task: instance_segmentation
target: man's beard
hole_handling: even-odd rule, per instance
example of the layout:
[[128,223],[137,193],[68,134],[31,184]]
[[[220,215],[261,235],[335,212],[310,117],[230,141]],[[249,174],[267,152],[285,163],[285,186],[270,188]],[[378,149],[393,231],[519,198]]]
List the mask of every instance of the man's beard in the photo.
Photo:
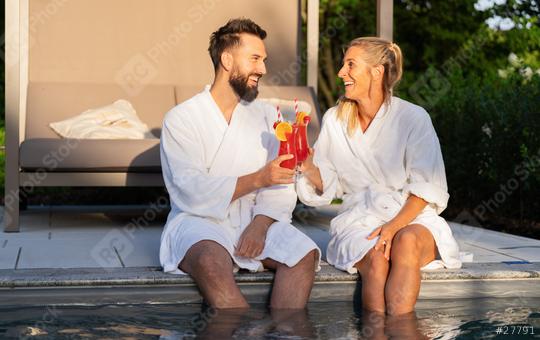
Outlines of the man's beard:
[[243,76],[236,71],[229,80],[229,83],[237,95],[243,100],[248,102],[252,102],[258,95],[258,86],[256,85],[252,87],[248,85],[249,77],[252,75],[261,76],[258,74],[253,73],[246,76]]

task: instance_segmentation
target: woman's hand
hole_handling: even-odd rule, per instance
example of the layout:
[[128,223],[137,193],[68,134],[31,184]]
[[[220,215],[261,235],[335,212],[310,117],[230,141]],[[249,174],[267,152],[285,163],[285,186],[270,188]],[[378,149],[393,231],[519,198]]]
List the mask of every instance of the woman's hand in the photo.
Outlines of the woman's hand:
[[388,261],[390,258],[391,243],[396,233],[402,228],[408,225],[421,213],[428,203],[421,198],[411,194],[402,208],[394,218],[380,227],[376,228],[367,238],[369,241],[379,235],[380,237],[375,246],[374,249],[383,251],[385,257]]
[[314,148],[309,148],[309,154],[306,160],[303,161],[299,168],[300,172],[308,179],[311,184],[315,186],[319,194],[323,192],[323,187],[322,180],[319,168],[313,163],[314,152]]
[[309,152],[308,156],[301,164],[299,168],[300,171],[303,172],[307,172],[311,171],[316,167],[313,162],[314,150],[313,148],[309,148]]
[[375,229],[366,239],[370,240],[378,236],[379,238],[374,248],[377,252],[379,250],[383,252],[386,259],[389,260],[391,252],[391,244],[394,237],[398,230],[392,225],[387,223]]

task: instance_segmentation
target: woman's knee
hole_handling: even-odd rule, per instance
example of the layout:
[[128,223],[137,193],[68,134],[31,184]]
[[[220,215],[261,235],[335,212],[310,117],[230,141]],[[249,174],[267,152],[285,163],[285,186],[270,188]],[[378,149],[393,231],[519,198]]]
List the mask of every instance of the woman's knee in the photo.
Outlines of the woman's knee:
[[364,278],[369,277],[386,278],[388,274],[389,268],[389,263],[382,252],[377,250],[371,249],[357,266],[361,276]]
[[393,263],[405,261],[409,262],[412,260],[419,260],[420,255],[421,251],[421,244],[418,235],[414,230],[408,229],[401,229],[395,236],[392,242],[391,255],[391,260]]

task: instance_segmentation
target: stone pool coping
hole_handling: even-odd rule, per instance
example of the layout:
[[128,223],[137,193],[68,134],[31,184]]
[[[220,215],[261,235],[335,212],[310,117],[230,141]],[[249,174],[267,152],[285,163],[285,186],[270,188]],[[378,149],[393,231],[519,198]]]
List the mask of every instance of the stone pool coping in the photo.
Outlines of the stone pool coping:
[[[201,303],[201,297],[193,281],[189,276],[166,274],[158,267],[130,267],[126,268],[26,269],[12,270],[0,270],[0,306],[24,305],[79,304],[107,304],[166,303]],[[493,263],[465,263],[462,269],[445,269],[422,272],[422,284],[419,299],[463,299],[493,297],[517,298],[540,297],[540,263],[515,264]],[[317,273],[310,301],[314,302],[337,301],[345,301],[357,298],[360,284],[358,276],[339,271],[323,262],[321,271]],[[265,302],[271,289],[272,272],[248,273],[242,272],[235,275],[240,288],[250,302]]]
[[[193,284],[193,280],[189,276],[168,274],[163,272],[160,267],[129,267],[127,268],[90,268],[48,269],[44,268],[36,269],[0,270],[0,288],[44,287],[63,286],[137,285],[172,284]],[[441,269],[422,272],[422,281],[451,280],[467,280],[536,279],[540,280],[540,262],[531,263],[464,263],[461,269]],[[316,274],[315,282],[357,282],[357,274],[353,275],[340,271],[325,263],[322,263],[320,272]],[[238,283],[269,283],[273,278],[273,273],[266,271],[257,273],[251,273],[243,272],[234,274]]]

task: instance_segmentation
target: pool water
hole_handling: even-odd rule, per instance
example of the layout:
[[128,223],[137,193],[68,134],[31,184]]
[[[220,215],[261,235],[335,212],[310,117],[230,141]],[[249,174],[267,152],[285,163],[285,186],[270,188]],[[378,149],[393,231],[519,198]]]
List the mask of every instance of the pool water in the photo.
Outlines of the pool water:
[[360,312],[352,302],[324,302],[310,303],[306,311],[270,311],[263,305],[254,305],[248,311],[219,311],[196,304],[159,304],[84,306],[0,307],[0,338],[75,339],[188,339],[196,337],[206,339],[348,339],[540,339],[540,298],[507,299],[433,300],[418,301],[416,312],[405,316],[392,317]]

